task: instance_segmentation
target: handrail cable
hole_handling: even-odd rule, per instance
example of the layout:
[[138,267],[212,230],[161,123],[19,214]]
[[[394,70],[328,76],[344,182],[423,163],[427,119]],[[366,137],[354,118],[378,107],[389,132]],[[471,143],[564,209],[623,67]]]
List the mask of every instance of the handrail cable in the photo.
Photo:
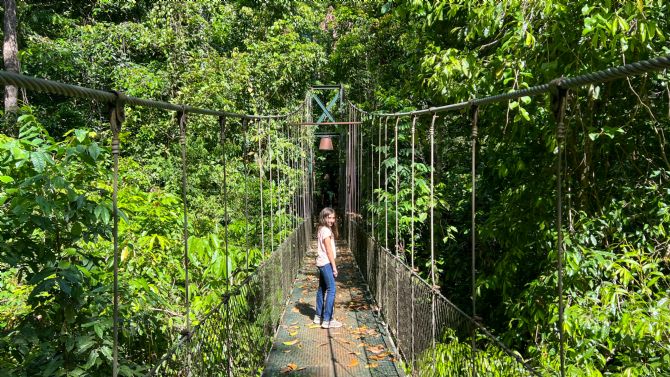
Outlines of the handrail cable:
[[104,103],[115,103],[120,101],[121,104],[125,104],[195,114],[199,114],[215,116],[224,116],[233,118],[252,119],[274,119],[287,117],[302,110],[304,101],[294,109],[286,114],[266,115],[245,114],[216,110],[199,108],[191,106],[129,96],[118,96],[116,92],[99,90],[43,79],[33,77],[0,70],[0,83],[7,85],[12,85],[30,90],[62,95],[72,97],[87,98],[97,100]]
[[359,108],[354,103],[354,108],[361,112],[378,116],[386,116],[395,117],[402,116],[425,115],[462,109],[476,105],[483,105],[505,101],[527,96],[533,96],[545,93],[550,92],[552,86],[567,88],[575,88],[590,84],[601,83],[631,76],[663,70],[670,67],[670,55],[669,55],[622,65],[574,77],[562,77],[554,79],[547,83],[528,88],[497,95],[480,98],[476,98],[468,101],[456,103],[407,112],[386,113],[378,112],[368,112]]

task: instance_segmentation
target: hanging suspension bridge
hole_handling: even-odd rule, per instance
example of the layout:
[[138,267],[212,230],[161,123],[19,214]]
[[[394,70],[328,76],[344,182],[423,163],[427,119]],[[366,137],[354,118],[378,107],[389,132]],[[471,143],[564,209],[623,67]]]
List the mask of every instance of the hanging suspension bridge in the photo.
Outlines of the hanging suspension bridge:
[[[344,86],[314,86],[295,111],[274,115],[240,114],[149,100],[0,71],[0,82],[29,90],[94,100],[107,106],[111,132],[112,239],[113,250],[113,330],[111,340],[112,376],[138,371],[150,376],[237,376],[241,375],[368,376],[401,376],[407,373],[423,376],[537,376],[566,374],[564,313],[563,270],[563,192],[566,98],[572,89],[670,68],[670,57],[661,57],[574,77],[563,77],[535,87],[449,105],[398,113],[368,112],[346,100]],[[556,251],[559,350],[555,370],[545,370],[495,336],[479,316],[476,285],[477,221],[477,148],[479,140],[478,116],[482,106],[527,97],[549,94],[550,109],[556,121]],[[183,210],[183,313],[174,313],[180,325],[151,330],[141,327],[141,319],[122,314],[119,308],[127,292],[120,288],[121,240],[119,230],[124,204],[119,202],[119,158],[123,154],[122,135],[127,107],[142,107],[174,112],[181,153],[181,186]],[[258,187],[245,187],[244,192],[258,191],[260,224],[245,223],[243,243],[234,246],[246,250],[246,266],[249,270],[249,250],[257,248],[265,259],[245,277],[235,280],[235,272],[225,267],[227,290],[208,307],[191,308],[189,276],[193,240],[188,226],[199,214],[189,212],[189,141],[196,136],[187,126],[192,116],[214,117],[221,147],[234,134],[240,136],[244,176],[256,175]],[[471,195],[471,307],[457,307],[442,292],[437,282],[435,214],[436,137],[440,135],[436,120],[449,111],[470,123]],[[335,205],[339,213],[341,275],[338,279],[335,317],[345,323],[342,329],[323,329],[312,323],[313,301],[317,280],[314,266],[314,212],[327,203]],[[417,134],[423,126],[430,150],[423,154],[428,166],[427,247],[431,259],[423,276],[415,263]],[[337,152],[344,162],[336,167],[340,188],[329,197],[319,190],[315,169],[314,137],[337,139]],[[137,349],[138,338],[151,337],[151,332],[163,332],[173,343]],[[399,191],[404,184],[410,189],[411,213],[406,222],[399,216]],[[221,198],[228,219],[229,185],[225,171],[231,155],[223,150],[219,159],[224,171]],[[409,182],[400,183],[399,161],[403,159],[411,168]],[[227,225],[221,249],[228,256],[230,246]],[[449,359],[437,359],[438,349],[448,349]],[[315,133],[313,126],[332,127],[334,131]],[[327,103],[318,93],[336,93]],[[248,197],[244,197],[245,215],[251,211]],[[405,120],[412,122],[408,132],[399,125]],[[409,228],[409,236],[402,239],[400,227]],[[412,153],[399,155],[399,143]],[[375,203],[377,211],[364,204]]]

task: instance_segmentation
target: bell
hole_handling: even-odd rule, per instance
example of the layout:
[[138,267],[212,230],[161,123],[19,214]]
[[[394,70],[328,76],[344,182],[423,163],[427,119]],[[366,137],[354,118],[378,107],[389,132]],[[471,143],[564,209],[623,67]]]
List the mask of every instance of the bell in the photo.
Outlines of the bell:
[[320,139],[319,150],[333,150],[333,143],[331,138],[327,136],[325,137],[323,137]]

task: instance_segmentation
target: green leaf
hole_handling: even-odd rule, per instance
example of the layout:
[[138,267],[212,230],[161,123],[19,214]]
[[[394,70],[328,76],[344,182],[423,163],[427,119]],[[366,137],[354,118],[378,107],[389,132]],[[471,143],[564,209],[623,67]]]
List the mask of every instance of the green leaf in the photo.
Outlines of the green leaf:
[[9,183],[14,182],[14,179],[12,177],[3,175],[0,175],[0,182],[3,183]]
[[104,340],[104,330],[102,326],[100,324],[96,323],[95,323],[93,327],[96,334],[99,338],[100,340]]
[[86,335],[85,336],[81,336],[77,337],[77,352],[82,353],[86,351],[96,343],[94,338],[90,336]]
[[525,108],[521,107],[519,107],[519,110],[521,115],[526,121],[530,121],[530,117],[529,114]]
[[77,129],[73,132],[75,132],[75,136],[77,140],[81,143],[86,139],[88,135],[88,131],[81,129]]
[[88,152],[90,156],[91,156],[93,160],[97,160],[98,156],[100,155],[101,151],[97,143],[95,142],[93,142],[88,148]]
[[101,220],[104,224],[108,224],[110,220],[111,215],[109,209],[108,211],[107,207],[101,204],[99,204],[94,208],[94,213],[97,219]]
[[33,152],[30,154],[30,158],[32,163],[35,170],[36,171],[40,173],[43,172],[46,166],[47,162],[45,155],[45,153],[41,151],[37,151],[39,152]]

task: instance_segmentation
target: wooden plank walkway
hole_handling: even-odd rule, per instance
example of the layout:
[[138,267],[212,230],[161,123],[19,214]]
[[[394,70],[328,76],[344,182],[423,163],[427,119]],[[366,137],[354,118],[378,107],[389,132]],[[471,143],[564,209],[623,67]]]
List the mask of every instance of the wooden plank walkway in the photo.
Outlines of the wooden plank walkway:
[[294,283],[293,290],[263,372],[263,377],[276,376],[322,376],[326,377],[393,376],[405,376],[399,365],[397,354],[376,311],[373,311],[373,302],[362,276],[357,268],[352,254],[345,243],[338,244],[338,265],[339,275],[336,279],[337,289],[334,318],[343,323],[343,327],[335,329],[323,329],[312,322],[315,309],[315,293],[318,286],[317,269],[315,265],[316,249],[316,242],[312,241],[311,251],[307,253],[304,265]]

